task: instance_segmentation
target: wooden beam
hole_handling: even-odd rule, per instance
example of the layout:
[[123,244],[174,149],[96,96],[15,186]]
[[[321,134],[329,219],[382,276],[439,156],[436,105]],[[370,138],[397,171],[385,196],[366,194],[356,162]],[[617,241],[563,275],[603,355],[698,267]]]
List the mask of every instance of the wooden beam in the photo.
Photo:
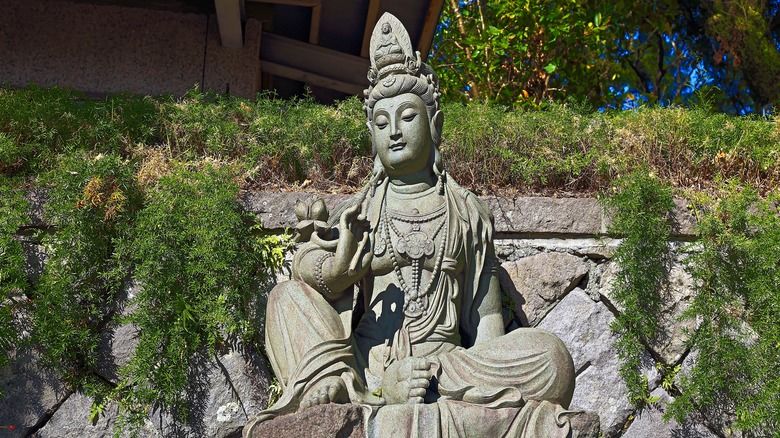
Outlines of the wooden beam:
[[243,0],[214,0],[221,41],[223,47],[232,48],[242,48],[244,44],[243,30],[242,25],[243,18],[242,14],[243,8]]
[[261,68],[263,72],[278,76],[300,81],[309,84],[334,90],[349,94],[357,95],[361,94],[364,87],[360,85],[345,82],[286,66],[265,61],[261,61]]
[[309,43],[317,45],[318,41],[321,19],[321,4],[316,4],[318,5],[312,7],[311,14],[311,20],[309,38]]
[[367,59],[269,33],[263,32],[262,37],[262,45],[260,51],[261,64],[264,72],[279,75],[352,94],[360,94],[367,84],[366,74],[369,68],[369,63]]
[[431,48],[433,38],[440,19],[444,0],[431,0],[426,15],[422,30],[420,36],[417,49],[421,54],[422,61],[426,61]]
[[370,38],[374,27],[379,17],[380,0],[370,0],[367,14],[361,50],[361,57],[365,58],[369,57]]
[[280,4],[293,6],[314,7],[320,5],[320,0],[246,0],[249,1],[263,3]]

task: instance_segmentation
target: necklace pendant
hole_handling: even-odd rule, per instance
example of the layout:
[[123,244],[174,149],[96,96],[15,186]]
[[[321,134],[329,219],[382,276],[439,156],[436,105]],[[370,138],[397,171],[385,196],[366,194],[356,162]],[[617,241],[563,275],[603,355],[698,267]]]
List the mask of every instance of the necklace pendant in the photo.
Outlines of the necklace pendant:
[[432,255],[434,250],[434,245],[432,240],[423,232],[419,231],[415,231],[410,233],[401,240],[403,243],[405,254],[406,252],[411,259],[420,259],[426,256]]
[[411,299],[407,295],[404,305],[404,315],[411,318],[415,318],[419,317],[425,313],[427,309],[428,305],[428,298],[425,294],[415,299]]

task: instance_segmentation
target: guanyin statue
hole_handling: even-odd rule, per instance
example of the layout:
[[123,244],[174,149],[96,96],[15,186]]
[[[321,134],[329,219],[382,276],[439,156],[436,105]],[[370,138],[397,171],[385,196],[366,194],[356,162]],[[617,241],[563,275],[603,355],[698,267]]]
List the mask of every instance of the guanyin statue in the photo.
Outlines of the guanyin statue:
[[321,208],[314,217],[298,217],[309,221],[293,260],[293,280],[278,285],[270,292],[266,318],[266,347],[272,367],[284,389],[281,400],[247,424],[243,436],[251,436],[255,423],[325,403],[353,403],[363,405],[370,414],[372,436],[491,436],[553,437],[569,435],[568,407],[574,390],[574,368],[568,351],[558,337],[539,329],[523,328],[505,334],[493,236],[493,218],[487,206],[447,175],[438,149],[444,118],[439,108],[439,82],[433,70],[414,52],[406,28],[393,16],[385,13],[376,25],[370,43],[369,87],[365,92],[365,107],[376,159],[371,181],[355,196],[329,214]]

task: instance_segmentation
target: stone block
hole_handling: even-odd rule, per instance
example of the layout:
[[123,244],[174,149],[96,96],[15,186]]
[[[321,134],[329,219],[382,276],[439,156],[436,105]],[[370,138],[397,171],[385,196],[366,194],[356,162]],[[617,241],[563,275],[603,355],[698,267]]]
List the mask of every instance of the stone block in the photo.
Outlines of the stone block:
[[602,232],[602,207],[598,200],[590,198],[559,198],[537,197],[505,198],[501,197],[482,197],[494,213],[497,233],[542,234],[594,235]]
[[[662,302],[662,309],[658,316],[658,336],[650,342],[649,346],[653,351],[667,365],[678,363],[686,349],[685,343],[687,338],[686,331],[692,331],[696,326],[695,321],[682,318],[682,314],[689,308],[695,288],[694,280],[684,269],[682,262],[678,259],[673,262],[669,275],[669,286],[660,291]],[[600,292],[603,298],[619,311],[623,311],[621,305],[614,300],[614,285],[618,268],[617,263],[608,263],[602,276]]]
[[502,263],[499,278],[502,290],[516,302],[514,311],[522,326],[535,326],[554,305],[559,300],[576,286],[588,272],[589,268],[587,262],[581,258],[569,254],[552,252],[539,254],[514,261]]
[[[628,390],[619,374],[620,363],[613,345],[616,339],[609,327],[615,316],[601,303],[592,301],[582,289],[577,288],[572,291],[552,310],[546,316],[537,327],[551,332],[560,337],[572,355],[577,376],[572,404],[572,409],[580,409],[597,413],[601,421],[601,430],[604,436],[613,436],[620,430],[633,410],[628,401]],[[644,359],[649,382],[654,382],[657,378],[657,373],[652,360],[648,353]]]
[[26,436],[35,429],[51,415],[68,396],[69,392],[52,371],[37,365],[38,353],[27,349],[18,349],[10,353],[10,360],[8,365],[0,370],[0,387],[4,395],[0,398],[0,424],[7,425],[14,425],[20,436]]
[[362,438],[366,436],[364,425],[364,417],[363,408],[357,405],[324,404],[326,405],[316,406],[299,413],[282,416],[259,424],[255,428],[251,437],[244,438],[254,438],[269,437],[284,438],[288,437],[305,438],[335,437],[342,438]]
[[625,437],[636,438],[716,438],[717,436],[704,426],[698,423],[691,421],[687,421],[681,425],[673,420],[666,422],[663,421],[662,417],[665,412],[665,405],[673,399],[664,389],[660,387],[651,392],[651,396],[660,398],[657,402],[636,413],[633,421],[624,434]]
[[89,397],[79,393],[73,393],[62,404],[43,427],[35,435],[40,438],[100,438],[114,435],[113,434],[117,411],[116,405],[112,405],[104,410],[104,415],[100,416],[94,424],[90,420],[90,410],[93,400]]
[[271,374],[267,369],[263,360],[257,353],[251,352],[241,353],[234,351],[219,357],[219,359],[201,357],[193,366],[192,378],[187,393],[191,406],[190,424],[182,424],[167,413],[154,412],[151,421],[161,436],[203,436],[221,438],[237,436],[250,417],[266,407],[268,400],[268,389],[271,379]]

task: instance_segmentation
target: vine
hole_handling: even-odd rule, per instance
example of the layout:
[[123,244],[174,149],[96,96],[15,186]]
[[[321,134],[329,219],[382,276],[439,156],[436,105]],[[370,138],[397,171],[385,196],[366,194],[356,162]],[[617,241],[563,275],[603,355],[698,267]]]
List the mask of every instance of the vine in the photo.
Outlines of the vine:
[[620,374],[626,383],[629,393],[629,400],[637,408],[651,401],[646,378],[641,371],[641,358],[646,346],[655,338],[657,331],[657,321],[662,305],[660,290],[667,283],[670,263],[669,251],[667,244],[670,232],[669,216],[674,204],[671,189],[663,184],[646,169],[642,168],[616,181],[614,193],[604,201],[612,213],[612,222],[608,231],[623,238],[613,257],[618,267],[612,298],[621,310],[611,325],[612,331],[619,337],[615,344],[621,363]]

